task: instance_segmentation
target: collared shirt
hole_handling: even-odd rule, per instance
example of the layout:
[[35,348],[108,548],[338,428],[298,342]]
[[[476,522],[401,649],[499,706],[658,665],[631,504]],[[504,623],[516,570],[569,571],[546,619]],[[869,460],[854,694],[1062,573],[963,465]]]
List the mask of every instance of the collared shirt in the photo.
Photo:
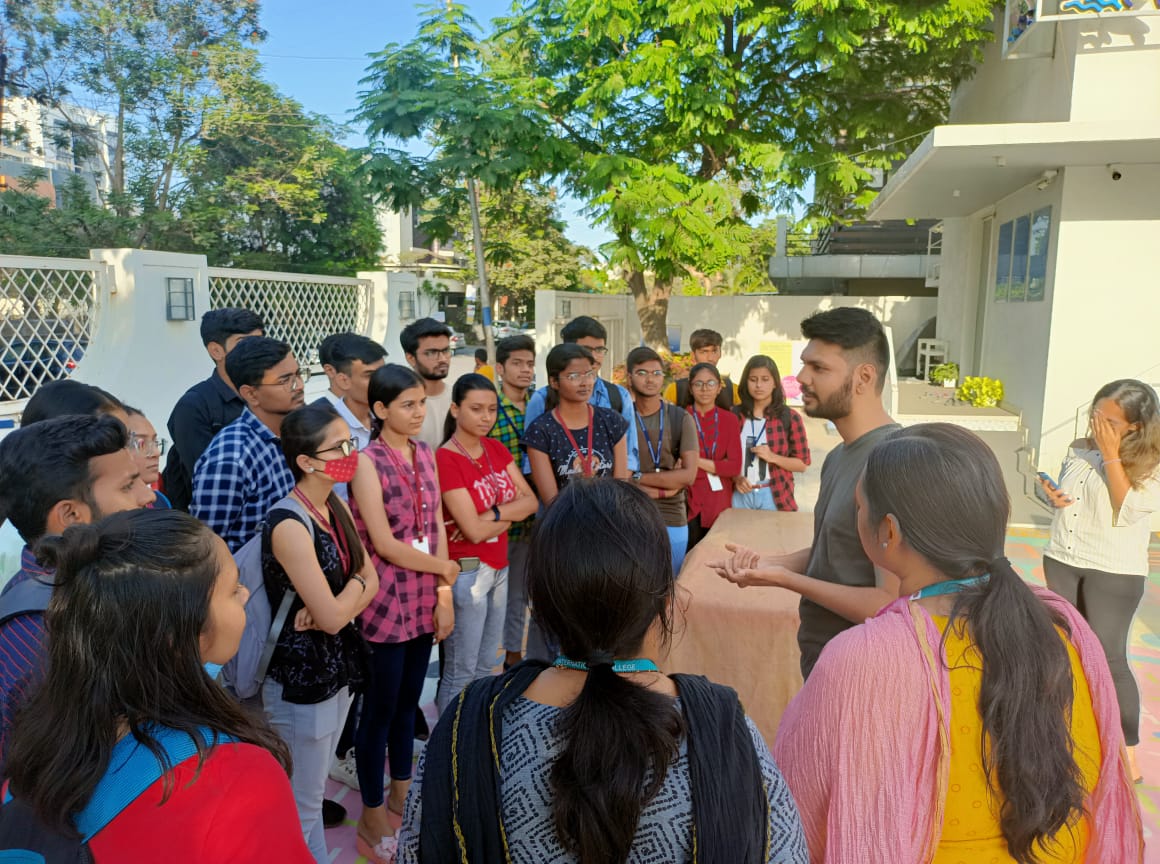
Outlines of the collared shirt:
[[[22,705],[27,695],[43,679],[46,631],[43,611],[34,611],[15,616],[0,626],[0,777],[2,775],[8,735],[16,712]],[[1,596],[23,583],[35,579],[49,586],[53,582],[54,572],[39,565],[29,546],[22,549],[20,569],[9,582]],[[46,595],[46,599],[52,595],[50,590]]]
[[[630,395],[626,389],[618,385],[606,383],[603,379],[596,378],[589,402],[593,407],[612,408],[607,387],[618,387],[621,392],[621,407],[620,414],[625,420],[630,430],[635,428],[635,417],[634,404]],[[543,387],[536,391],[529,400],[524,420],[524,429],[528,429],[536,419],[544,413],[548,387]],[[630,472],[635,472],[640,470],[638,437],[634,434],[627,437],[627,467]],[[525,452],[522,462],[523,473],[528,476],[531,472],[530,461]]]
[[291,492],[294,480],[280,447],[280,441],[247,407],[238,419],[222,430],[213,440],[196,465],[190,513],[200,519],[226,542],[232,552],[236,552],[255,535],[271,506]]
[[164,470],[164,490],[176,509],[188,510],[191,502],[194,467],[216,434],[239,417],[245,407],[244,401],[216,372],[187,390],[175,406],[166,426],[173,443]]
[[[501,386],[498,390],[498,408],[496,422],[488,436],[499,440],[510,452],[517,465],[523,461],[523,454],[520,444],[525,428],[525,412],[519,408],[506,396]],[[520,541],[529,535],[534,515],[520,522],[513,524],[508,533],[509,543]]]
[[764,444],[776,455],[801,459],[808,466],[811,460],[804,424],[797,412],[788,408],[788,428],[780,419],[752,418],[737,413],[742,422],[741,437],[743,465],[743,474],[754,487],[769,487],[778,511],[796,511],[798,507],[794,496],[795,480],[793,472],[772,463],[768,463],[750,451],[752,447]]
[[1069,507],[1056,509],[1051,528],[1051,536],[1044,554],[1060,562],[1074,567],[1124,575],[1147,575],[1149,571],[1148,551],[1150,532],[1150,515],[1160,509],[1160,478],[1154,476],[1146,480],[1139,489],[1130,487],[1118,511],[1113,510],[1107,483],[1105,465],[1098,449],[1075,447],[1069,449],[1059,480],[1060,489],[1075,500]]

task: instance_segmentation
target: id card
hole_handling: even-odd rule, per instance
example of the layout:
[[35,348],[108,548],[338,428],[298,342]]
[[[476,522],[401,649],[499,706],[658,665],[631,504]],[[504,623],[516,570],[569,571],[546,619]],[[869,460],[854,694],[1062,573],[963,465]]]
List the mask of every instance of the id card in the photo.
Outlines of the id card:
[[430,554],[430,545],[427,537],[423,536],[412,540],[411,545],[418,551],[428,554]]
[[714,492],[720,492],[724,488],[723,483],[718,475],[710,473],[707,477],[710,490]]

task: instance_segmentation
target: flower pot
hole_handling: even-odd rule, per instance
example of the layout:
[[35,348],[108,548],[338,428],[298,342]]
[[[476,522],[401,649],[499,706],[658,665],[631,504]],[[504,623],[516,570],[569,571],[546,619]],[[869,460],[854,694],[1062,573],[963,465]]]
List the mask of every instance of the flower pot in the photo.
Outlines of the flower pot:
[[950,379],[945,381],[940,385],[944,388],[957,389],[958,385],[957,379]]

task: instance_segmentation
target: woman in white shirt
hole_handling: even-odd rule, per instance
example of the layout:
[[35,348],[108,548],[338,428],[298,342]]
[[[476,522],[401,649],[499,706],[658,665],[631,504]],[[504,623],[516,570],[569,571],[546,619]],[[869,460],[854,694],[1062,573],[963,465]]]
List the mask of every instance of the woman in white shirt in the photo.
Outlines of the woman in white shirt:
[[1057,487],[1040,480],[1056,511],[1043,563],[1048,587],[1071,602],[1089,622],[1105,650],[1115,685],[1132,778],[1141,780],[1134,755],[1139,739],[1140,692],[1127,662],[1127,641],[1131,622],[1143,594],[1148,570],[1150,515],[1160,509],[1160,402],[1152,387],[1135,379],[1113,381],[1100,389],[1093,399],[1088,437],[1074,441],[1064,462]]

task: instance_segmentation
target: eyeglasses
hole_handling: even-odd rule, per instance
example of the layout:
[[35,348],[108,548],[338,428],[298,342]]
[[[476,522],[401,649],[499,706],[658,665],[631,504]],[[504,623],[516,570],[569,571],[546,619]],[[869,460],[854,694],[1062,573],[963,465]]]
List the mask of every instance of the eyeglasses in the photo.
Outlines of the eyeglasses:
[[169,442],[165,439],[156,437],[149,438],[143,435],[130,434],[129,447],[130,449],[144,453],[146,455],[160,455],[164,454],[166,447]]
[[334,446],[317,451],[312,455],[319,456],[322,454],[336,451],[340,451],[343,457],[347,457],[359,450],[359,445],[355,438],[343,440]]
[[590,381],[596,379],[596,373],[593,369],[586,372],[575,372],[562,375],[559,376],[560,379],[568,381],[570,383],[575,383],[586,380]]
[[440,349],[427,349],[419,352],[421,356],[428,360],[433,360],[442,357],[451,357],[452,353],[452,348],[450,347]]
[[258,386],[276,386],[287,388],[292,392],[302,389],[311,376],[310,370],[306,368],[299,368],[294,372],[281,376],[273,382],[261,382]]
[[589,347],[588,350],[594,355],[598,357],[604,357],[609,351],[608,347],[604,346],[598,347]]
[[633,376],[641,380],[646,380],[650,377],[655,378],[660,378],[664,376],[664,370],[650,370],[638,369],[633,372]]
[[716,390],[721,385],[718,381],[710,379],[711,380],[704,380],[692,382],[691,387],[697,390]]

